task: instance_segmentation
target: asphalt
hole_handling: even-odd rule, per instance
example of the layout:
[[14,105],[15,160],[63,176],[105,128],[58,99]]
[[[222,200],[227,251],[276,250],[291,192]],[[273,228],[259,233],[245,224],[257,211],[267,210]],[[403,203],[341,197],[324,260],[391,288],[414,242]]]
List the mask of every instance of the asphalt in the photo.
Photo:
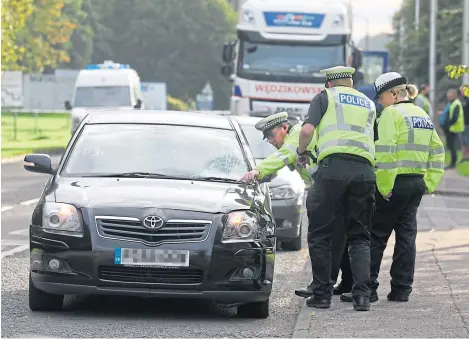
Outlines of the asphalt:
[[[387,273],[390,264],[389,255],[392,243],[388,247],[382,275],[383,289],[380,293],[381,300],[370,312],[360,313],[351,311],[350,305],[336,302],[330,311],[312,310],[302,305],[304,300],[293,295],[294,289],[305,285],[310,278],[310,268],[306,246],[299,252],[279,251],[277,256],[270,318],[263,320],[246,320],[235,318],[233,309],[225,309],[205,303],[186,301],[165,301],[122,298],[85,298],[67,297],[66,310],[60,313],[34,313],[29,310],[27,289],[29,262],[27,254],[29,218],[48,176],[26,172],[21,162],[2,164],[2,315],[2,337],[219,337],[290,337],[294,335],[301,337],[468,337],[462,322],[469,314],[469,303],[466,298],[469,253],[459,253],[468,249],[469,239],[450,233],[469,225],[469,203],[465,196],[448,196],[437,194],[424,197],[418,216],[419,238],[423,244],[419,248],[415,287],[412,301],[406,304],[390,305],[385,299],[389,277]],[[431,248],[421,248],[426,244],[448,247],[431,256]],[[442,233],[452,234],[451,241],[463,242],[458,245],[452,245],[446,236],[437,238]],[[454,182],[455,186],[464,187],[462,183]],[[59,157],[54,157],[53,162],[57,163]]]

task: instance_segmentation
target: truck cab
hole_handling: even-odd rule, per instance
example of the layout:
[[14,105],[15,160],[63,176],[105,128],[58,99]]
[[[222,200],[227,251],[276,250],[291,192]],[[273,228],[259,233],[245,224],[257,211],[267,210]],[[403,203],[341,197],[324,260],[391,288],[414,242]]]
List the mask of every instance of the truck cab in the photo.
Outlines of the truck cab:
[[237,39],[224,45],[223,52],[223,65],[221,69],[222,74],[233,82],[233,87],[230,108],[231,113],[235,115],[250,115],[250,112],[264,112],[270,114],[286,110],[290,115],[304,118],[307,114],[310,102],[314,96],[324,89],[325,77],[318,71],[322,69],[340,65],[352,65],[352,57],[353,46],[351,40],[352,25],[351,20],[351,6],[340,1],[325,0],[321,1],[289,0],[249,0],[243,4],[236,29]]
[[72,122],[72,134],[90,109],[139,109],[143,108],[140,78],[137,72],[129,67],[129,65],[116,63],[112,61],[106,61],[102,64],[91,64],[79,72],[75,84],[72,102],[68,101],[64,102],[66,110],[71,110]]

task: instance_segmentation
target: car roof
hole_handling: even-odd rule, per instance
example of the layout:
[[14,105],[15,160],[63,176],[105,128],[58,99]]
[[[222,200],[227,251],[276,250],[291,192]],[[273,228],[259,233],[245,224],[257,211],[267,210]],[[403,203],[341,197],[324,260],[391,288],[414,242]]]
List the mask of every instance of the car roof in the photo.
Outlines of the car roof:
[[244,116],[236,116],[235,119],[242,125],[254,125],[263,118],[262,117]]
[[214,114],[205,114],[201,112],[172,111],[168,110],[164,111],[152,110],[114,110],[90,111],[86,121],[87,124],[153,124],[179,125],[214,128],[232,130],[234,129],[231,125],[229,116]]

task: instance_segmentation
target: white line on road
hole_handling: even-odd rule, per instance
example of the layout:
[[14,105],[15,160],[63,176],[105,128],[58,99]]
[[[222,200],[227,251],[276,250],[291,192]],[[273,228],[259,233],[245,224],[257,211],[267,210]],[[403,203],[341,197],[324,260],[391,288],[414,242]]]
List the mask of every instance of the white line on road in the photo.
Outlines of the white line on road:
[[468,212],[469,214],[469,208],[459,208],[441,207],[425,207],[423,208],[427,211],[446,211],[463,212]]
[[2,206],[1,209],[2,214],[3,212],[8,211],[14,208],[12,207],[14,206]]
[[17,246],[24,245],[29,243],[28,240],[24,239],[4,239],[1,241],[1,245],[4,246]]
[[1,253],[1,258],[4,258],[11,255],[24,251],[28,249],[29,249],[29,244],[23,244],[25,245],[21,245],[14,248]]
[[26,201],[20,202],[20,205],[24,205],[25,206],[34,204],[38,202],[39,200],[39,198],[35,198],[37,199],[31,199]]
[[27,228],[25,229],[18,230],[11,232],[7,233],[9,234],[14,235],[28,235],[29,233],[29,229]]

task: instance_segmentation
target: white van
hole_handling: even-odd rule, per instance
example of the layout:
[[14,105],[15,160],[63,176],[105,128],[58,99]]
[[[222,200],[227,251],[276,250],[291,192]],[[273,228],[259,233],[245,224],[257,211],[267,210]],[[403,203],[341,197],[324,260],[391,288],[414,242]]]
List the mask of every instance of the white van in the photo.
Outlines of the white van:
[[85,69],[80,71],[76,80],[72,102],[66,101],[65,106],[66,110],[71,110],[72,120],[72,134],[76,129],[81,121],[86,115],[90,109],[139,109],[143,108],[140,79],[138,73],[125,64],[119,64],[112,61],[106,61],[102,64],[94,65],[88,65]]

